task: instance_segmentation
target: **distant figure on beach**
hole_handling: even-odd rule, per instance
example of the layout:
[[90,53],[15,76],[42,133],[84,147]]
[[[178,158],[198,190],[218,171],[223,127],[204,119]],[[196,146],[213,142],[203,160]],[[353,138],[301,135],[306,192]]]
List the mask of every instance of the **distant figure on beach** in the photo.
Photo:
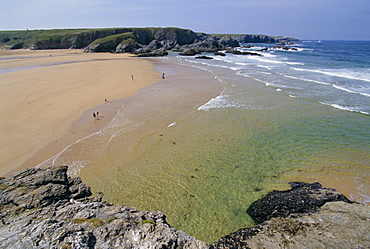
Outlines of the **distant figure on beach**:
[[94,111],[93,115],[94,119],[96,119],[96,115]]
[[134,80],[134,76],[132,74],[131,76],[132,80]]
[[99,112],[96,112],[96,116],[98,120],[99,118]]
[[165,74],[163,72],[162,77],[162,79],[165,79]]

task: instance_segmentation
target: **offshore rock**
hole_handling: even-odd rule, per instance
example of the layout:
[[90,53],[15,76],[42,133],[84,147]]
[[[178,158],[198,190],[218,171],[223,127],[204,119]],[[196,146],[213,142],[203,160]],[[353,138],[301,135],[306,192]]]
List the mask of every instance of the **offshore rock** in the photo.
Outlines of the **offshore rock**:
[[197,59],[203,59],[210,60],[215,59],[213,57],[207,56],[198,56],[194,58]]
[[206,248],[206,244],[180,231],[170,227],[163,213],[152,211],[139,211],[135,208],[130,208],[123,206],[114,206],[101,200],[102,197],[88,198],[91,194],[90,188],[83,184],[80,178],[67,178],[67,166],[61,166],[48,169],[30,169],[14,174],[8,178],[0,178],[0,238],[0,248],[142,248]]

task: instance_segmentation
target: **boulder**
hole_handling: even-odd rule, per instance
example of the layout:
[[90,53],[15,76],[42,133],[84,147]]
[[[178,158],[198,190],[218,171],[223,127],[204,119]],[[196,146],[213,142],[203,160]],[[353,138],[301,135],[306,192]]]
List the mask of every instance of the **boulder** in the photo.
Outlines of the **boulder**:
[[323,206],[326,202],[341,201],[349,203],[353,203],[337,190],[328,188],[323,188],[321,184],[317,182],[311,184],[307,183],[293,182],[291,184],[292,189],[284,191],[272,191],[263,198],[255,202],[248,208],[247,213],[251,215],[256,221],[262,222],[275,217],[286,217],[291,214],[306,213],[311,213],[319,211],[321,206]]
[[140,57],[159,57],[168,55],[168,52],[166,50],[160,49],[159,49],[145,53],[141,53],[137,56]]
[[212,60],[213,58],[214,57],[206,56],[198,56],[194,58],[197,59],[201,59]]
[[370,207],[360,204],[352,204],[340,201],[338,202],[328,202],[323,206],[319,212],[310,214],[292,215],[288,217],[282,217],[274,218],[252,228],[243,228],[229,235],[225,236],[216,242],[210,245],[209,249],[242,248],[294,248],[298,249],[303,248],[370,248]]
[[264,55],[255,52],[245,51],[241,51],[234,49],[229,49],[225,51],[227,52],[225,53],[229,53],[237,55],[243,55],[258,56],[262,56]]
[[192,56],[196,55],[201,53],[200,52],[193,48],[188,48],[184,50],[180,53],[180,55],[187,56]]
[[217,52],[214,53],[214,55],[219,56],[226,56],[226,54],[222,52],[217,51]]
[[17,49],[19,49],[23,48],[24,44],[25,43],[17,43],[7,48],[10,50]]
[[225,36],[221,38],[218,42],[220,46],[225,47],[240,47],[240,45],[238,41],[231,37]]
[[271,192],[265,197],[254,203],[249,207],[247,212],[252,215],[255,220],[263,223],[251,228],[242,228],[231,234],[223,237],[210,245],[210,249],[223,248],[319,248],[370,248],[370,222],[370,207],[350,201],[342,194],[335,189],[323,188],[321,184],[316,182],[311,184],[298,182],[291,182],[292,189],[285,191],[275,191]]
[[136,41],[130,38],[130,39],[125,40],[119,44],[118,45],[115,50],[115,53],[130,53],[142,47],[140,45],[136,43]]

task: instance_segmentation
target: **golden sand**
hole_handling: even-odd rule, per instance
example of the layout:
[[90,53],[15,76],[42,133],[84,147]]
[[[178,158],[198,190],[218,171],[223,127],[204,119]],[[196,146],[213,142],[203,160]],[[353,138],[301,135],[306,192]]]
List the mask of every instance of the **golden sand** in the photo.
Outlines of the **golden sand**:
[[[44,50],[40,51],[20,50],[14,51],[0,50],[0,70],[10,69],[10,72],[0,73],[0,114],[1,118],[0,129],[1,134],[0,147],[1,154],[0,169],[0,175],[6,175],[12,172],[28,167],[33,167],[57,153],[71,142],[79,139],[94,131],[98,130],[112,118],[121,104],[118,100],[136,94],[139,89],[160,81],[159,73],[154,70],[152,64],[146,59],[131,57],[127,54],[116,54],[104,53],[94,54],[84,53],[80,50]],[[89,109],[100,112],[100,119],[96,120],[92,117],[92,113],[85,114],[85,121],[79,124],[79,129],[72,125]],[[29,160],[37,154],[37,160]],[[44,153],[38,153],[43,149]],[[101,104],[105,105],[97,108]],[[105,99],[109,100],[106,104]]]

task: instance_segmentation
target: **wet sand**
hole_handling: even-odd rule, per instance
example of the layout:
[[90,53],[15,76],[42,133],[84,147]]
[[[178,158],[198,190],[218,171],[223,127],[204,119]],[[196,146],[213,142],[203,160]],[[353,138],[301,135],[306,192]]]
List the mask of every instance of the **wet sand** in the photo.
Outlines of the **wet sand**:
[[[136,94],[138,90],[147,86],[161,81],[159,73],[153,69],[152,65],[147,59],[135,58],[125,54],[112,54],[108,53],[90,54],[84,53],[80,50],[44,50],[40,51],[20,50],[14,51],[0,50],[0,113],[1,117],[0,126],[0,148],[1,152],[0,171],[1,176],[29,167],[33,167],[59,152],[73,141],[77,140],[100,129],[113,118],[117,111],[122,105],[123,99]],[[92,112],[100,112],[99,120],[93,119]],[[105,104],[105,98],[109,101]]]

